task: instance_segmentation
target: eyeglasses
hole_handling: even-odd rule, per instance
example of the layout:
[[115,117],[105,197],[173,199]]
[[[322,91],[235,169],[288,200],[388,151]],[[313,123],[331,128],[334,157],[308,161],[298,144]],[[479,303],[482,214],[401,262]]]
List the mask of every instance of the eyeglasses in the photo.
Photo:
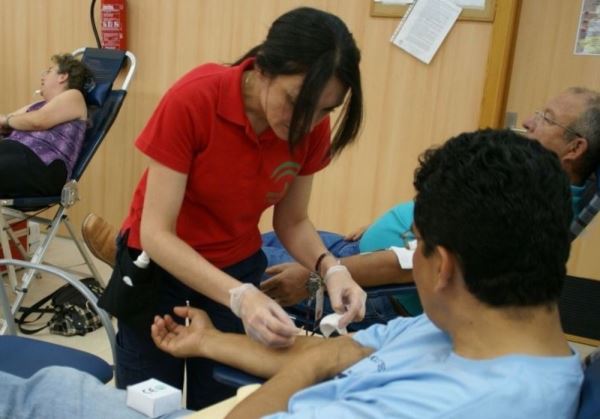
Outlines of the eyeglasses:
[[580,137],[585,138],[583,135],[576,131],[558,122],[549,116],[548,115],[548,111],[536,111],[535,114],[536,118],[538,118],[542,120],[549,125],[553,126],[557,126],[564,129],[564,130],[577,137]]

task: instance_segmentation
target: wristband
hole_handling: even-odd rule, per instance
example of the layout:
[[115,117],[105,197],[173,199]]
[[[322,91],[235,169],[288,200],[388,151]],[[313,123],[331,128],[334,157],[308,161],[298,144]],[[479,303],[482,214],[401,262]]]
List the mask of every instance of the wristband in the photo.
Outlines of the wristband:
[[318,274],[320,274],[320,266],[323,259],[328,255],[333,257],[333,256],[330,251],[325,251],[327,252],[322,253],[318,258],[315,265],[315,272]]
[[241,318],[241,305],[243,296],[248,290],[252,289],[256,289],[254,285],[250,283],[245,283],[229,290],[230,298],[230,307],[233,313],[239,318]]
[[348,270],[346,266],[340,264],[339,260],[338,259],[338,264],[330,267],[325,274],[323,282],[326,284],[330,276],[337,272],[348,272]]

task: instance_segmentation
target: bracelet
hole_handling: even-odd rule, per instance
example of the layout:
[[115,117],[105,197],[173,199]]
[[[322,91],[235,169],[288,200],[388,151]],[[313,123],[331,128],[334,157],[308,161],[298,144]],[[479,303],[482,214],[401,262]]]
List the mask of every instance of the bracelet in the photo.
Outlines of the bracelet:
[[327,252],[322,253],[318,258],[315,265],[315,272],[318,274],[320,274],[320,266],[323,259],[328,255],[333,257],[333,256],[330,251],[325,251]]
[[345,265],[341,265],[338,259],[338,264],[330,267],[327,271],[324,277],[323,282],[326,284],[330,276],[337,272],[348,272],[348,270],[346,266]]

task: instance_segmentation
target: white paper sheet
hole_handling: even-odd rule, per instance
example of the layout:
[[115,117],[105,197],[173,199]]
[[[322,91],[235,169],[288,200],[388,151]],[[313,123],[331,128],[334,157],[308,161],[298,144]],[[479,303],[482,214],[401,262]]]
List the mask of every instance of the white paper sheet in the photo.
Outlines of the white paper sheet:
[[428,64],[431,60],[439,48],[460,14],[462,9],[450,0],[418,0],[415,4],[411,5],[392,36],[391,42],[423,62]]

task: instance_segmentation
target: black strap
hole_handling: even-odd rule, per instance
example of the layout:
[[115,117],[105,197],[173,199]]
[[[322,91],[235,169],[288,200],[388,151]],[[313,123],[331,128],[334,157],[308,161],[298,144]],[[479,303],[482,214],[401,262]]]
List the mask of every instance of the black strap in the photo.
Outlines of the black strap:
[[[34,322],[40,319],[44,314],[49,313],[53,313],[54,309],[50,307],[43,308],[41,307],[53,299],[53,297],[63,288],[59,288],[48,296],[44,297],[29,307],[22,307],[18,310],[22,312],[20,318],[16,319],[19,329],[23,334],[33,334],[38,332],[44,329],[49,326],[49,322],[42,326],[38,328],[34,329],[26,329],[22,326]],[[35,319],[31,320],[27,320],[28,317],[36,312],[38,315]]]

